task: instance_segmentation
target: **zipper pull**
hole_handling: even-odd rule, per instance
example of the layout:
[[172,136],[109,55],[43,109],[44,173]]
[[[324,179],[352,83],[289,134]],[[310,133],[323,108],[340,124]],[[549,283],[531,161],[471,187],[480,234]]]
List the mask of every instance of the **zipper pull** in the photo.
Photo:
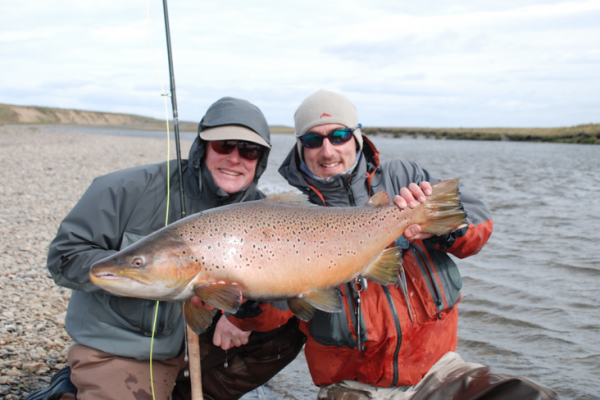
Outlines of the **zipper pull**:
[[357,293],[355,310],[356,320],[357,347],[359,351],[364,351],[364,342],[362,341],[361,322],[362,317],[361,296],[361,291],[366,291],[368,286],[366,279],[361,277],[356,277],[354,283],[354,289]]

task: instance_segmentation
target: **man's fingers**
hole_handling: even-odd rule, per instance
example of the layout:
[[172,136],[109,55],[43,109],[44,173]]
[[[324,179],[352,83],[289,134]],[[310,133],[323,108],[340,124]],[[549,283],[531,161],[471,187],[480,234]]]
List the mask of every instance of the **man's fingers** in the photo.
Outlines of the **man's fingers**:
[[420,202],[422,203],[426,201],[426,197],[425,194],[421,188],[417,184],[413,183],[409,184],[409,189],[411,193],[414,197],[416,199]]
[[416,207],[417,203],[415,198],[412,193],[408,188],[401,188],[400,192],[400,196],[407,202],[408,207],[412,208],[411,209]]
[[401,210],[406,208],[408,205],[405,199],[399,195],[395,195],[393,199],[395,205],[401,209]]
[[430,183],[426,181],[425,181],[421,183],[421,188],[426,196],[430,196],[432,193],[432,187]]
[[222,343],[222,338],[219,332],[217,331],[216,330],[213,336],[213,344],[218,347],[220,347]]
[[421,228],[419,225],[413,224],[408,227],[404,232],[404,236],[407,240],[411,240],[417,235],[421,232]]
[[227,340],[223,343],[221,344],[221,348],[224,350],[228,350],[233,347],[233,344],[231,340]]
[[194,296],[191,297],[190,301],[193,306],[198,309],[202,309],[203,308],[210,311],[214,310],[215,307],[204,302],[198,297],[194,295]]

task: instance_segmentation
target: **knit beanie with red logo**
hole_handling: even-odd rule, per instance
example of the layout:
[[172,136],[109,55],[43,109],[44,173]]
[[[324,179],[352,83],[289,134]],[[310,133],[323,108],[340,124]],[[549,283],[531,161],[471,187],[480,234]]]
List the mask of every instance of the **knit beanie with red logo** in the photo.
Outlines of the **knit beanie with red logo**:
[[[357,110],[353,103],[345,96],[326,90],[320,90],[305,99],[298,108],[294,115],[295,129],[295,135],[297,139],[297,145],[298,153],[303,161],[303,146],[298,138],[306,133],[312,128],[316,126],[332,123],[344,125],[348,128],[355,128],[359,123]],[[363,143],[361,130],[358,128],[353,133],[358,146],[358,151],[362,150]]]

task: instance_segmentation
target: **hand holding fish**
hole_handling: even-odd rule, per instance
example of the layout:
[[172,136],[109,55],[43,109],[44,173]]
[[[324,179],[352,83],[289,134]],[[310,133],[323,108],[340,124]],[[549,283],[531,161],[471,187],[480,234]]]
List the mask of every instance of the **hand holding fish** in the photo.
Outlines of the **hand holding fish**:
[[191,297],[190,301],[194,307],[198,309],[199,310],[204,308],[209,311],[213,311],[215,307],[201,300],[198,296],[195,295]]
[[[424,203],[426,200],[426,196],[432,195],[432,188],[430,183],[424,180],[419,187],[416,183],[411,183],[408,188],[401,188],[399,195],[394,196],[394,204],[402,210],[408,207],[413,209],[420,203]],[[420,234],[421,228],[419,225],[413,224],[406,229],[403,234],[406,239],[410,241],[415,240],[423,240],[432,237],[432,234]]]
[[247,343],[251,332],[242,331],[234,325],[224,316],[222,316],[217,323],[213,338],[213,344],[218,347],[220,347],[224,350],[227,350],[233,347],[239,347]]

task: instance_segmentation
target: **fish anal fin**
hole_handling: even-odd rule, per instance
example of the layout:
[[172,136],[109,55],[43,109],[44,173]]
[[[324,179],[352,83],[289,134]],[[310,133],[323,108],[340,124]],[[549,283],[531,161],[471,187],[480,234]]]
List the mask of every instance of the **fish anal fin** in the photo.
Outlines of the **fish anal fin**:
[[282,193],[270,195],[261,201],[268,201],[286,205],[299,206],[299,207],[308,206],[314,207],[315,204],[310,203],[307,195],[303,194],[290,192],[285,192],[287,193]]
[[314,292],[309,294],[304,295],[304,299],[311,305],[317,309],[327,312],[331,313],[335,313],[343,311],[342,297],[339,291],[335,289],[330,289],[330,290]]
[[209,283],[203,285],[195,286],[193,289],[194,293],[203,301],[206,303],[224,311],[232,313],[236,313],[240,305],[242,298],[242,290],[241,286],[232,284],[219,284],[221,283],[213,284]]
[[304,321],[309,321],[314,315],[316,309],[303,298],[294,298],[287,301],[290,309],[294,314],[295,316]]
[[400,256],[401,252],[400,247],[391,247],[383,250],[375,261],[373,261],[362,275],[365,278],[382,285],[390,285],[396,283],[398,278],[398,274],[402,269],[402,264]]
[[194,307],[190,301],[187,301],[182,304],[182,313],[186,322],[195,333],[199,335],[206,331],[211,324],[214,316],[218,310],[216,309],[210,310],[210,311],[204,308],[200,309]]
[[374,207],[378,207],[390,205],[389,195],[384,191],[380,191],[374,195],[369,199],[365,205],[367,206]]

